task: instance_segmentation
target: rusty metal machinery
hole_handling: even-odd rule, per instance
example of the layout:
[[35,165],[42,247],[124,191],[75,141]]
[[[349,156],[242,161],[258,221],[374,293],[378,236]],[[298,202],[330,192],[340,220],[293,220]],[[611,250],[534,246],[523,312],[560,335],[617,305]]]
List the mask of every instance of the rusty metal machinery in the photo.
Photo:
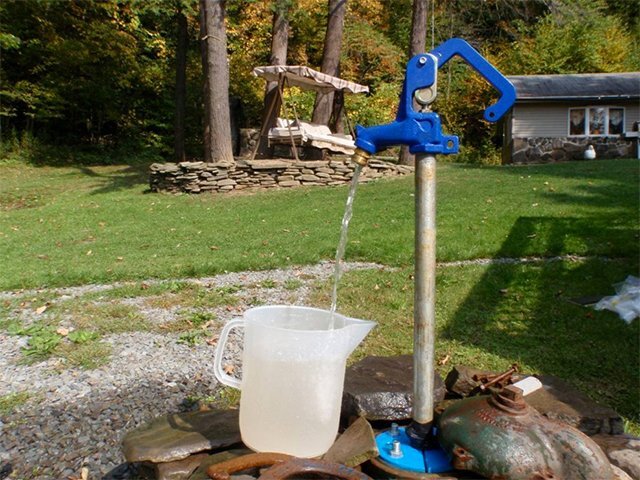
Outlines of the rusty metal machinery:
[[452,464],[456,469],[473,471],[493,480],[612,480],[614,476],[608,460],[596,443],[580,431],[566,424],[548,419],[540,414],[526,403],[519,388],[511,385],[490,396],[473,397],[459,401],[445,410],[439,418],[438,439],[443,448],[452,455]]
[[329,478],[345,480],[372,480],[370,477],[355,469],[341,464],[317,459],[297,458],[289,455],[277,453],[253,453],[212,465],[207,470],[207,475],[214,480],[230,480],[233,474],[249,470],[263,470],[257,480],[280,480],[288,478],[307,478],[307,475],[322,475]]

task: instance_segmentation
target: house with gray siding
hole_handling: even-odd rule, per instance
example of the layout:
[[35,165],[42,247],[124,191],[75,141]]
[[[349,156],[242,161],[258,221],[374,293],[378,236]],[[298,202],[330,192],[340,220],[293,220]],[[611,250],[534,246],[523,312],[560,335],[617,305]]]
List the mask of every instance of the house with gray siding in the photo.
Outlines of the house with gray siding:
[[640,120],[640,72],[629,73],[508,76],[516,90],[516,103],[506,118],[504,128],[503,163],[540,163],[583,159],[585,150],[592,144],[596,153],[596,158],[638,158],[638,124]]

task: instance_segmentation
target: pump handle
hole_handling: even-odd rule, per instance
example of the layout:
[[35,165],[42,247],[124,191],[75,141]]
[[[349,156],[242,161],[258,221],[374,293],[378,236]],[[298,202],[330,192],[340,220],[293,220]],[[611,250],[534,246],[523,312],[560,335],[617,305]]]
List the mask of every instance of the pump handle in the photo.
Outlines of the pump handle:
[[484,113],[484,117],[487,121],[496,122],[511,108],[515,101],[516,97],[516,93],[515,88],[507,78],[506,78],[468,43],[462,39],[458,38],[453,38],[433,49],[430,53],[436,56],[438,60],[438,70],[454,56],[458,55],[463,58],[466,62],[488,81],[494,88],[500,92],[501,96],[498,101],[486,109]]

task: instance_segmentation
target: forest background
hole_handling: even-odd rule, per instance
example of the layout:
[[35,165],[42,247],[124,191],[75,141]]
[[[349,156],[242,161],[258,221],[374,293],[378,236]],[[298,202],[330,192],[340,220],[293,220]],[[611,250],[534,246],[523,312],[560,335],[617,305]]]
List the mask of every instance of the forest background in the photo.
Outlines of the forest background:
[[[198,0],[5,0],[0,3],[0,161],[16,160],[39,164],[130,163],[173,159],[176,71],[179,23],[187,18],[185,144],[188,158],[202,158],[203,86]],[[427,8],[427,50],[454,36],[466,39],[505,75],[640,71],[640,3],[635,0],[430,0]],[[346,95],[346,108],[351,122],[368,125],[388,122],[394,117],[408,55],[412,13],[412,0],[350,0],[347,5],[340,62],[340,77],[370,86],[371,95]],[[269,64],[274,1],[264,0],[226,1],[226,22],[232,116],[238,127],[259,127],[263,107],[264,81],[253,76],[252,67]],[[439,72],[439,96],[434,108],[442,117],[444,130],[460,136],[463,149],[455,161],[492,163],[498,160],[499,130],[481,119],[482,110],[493,100],[490,86],[462,62],[450,62]],[[290,0],[288,7],[289,32],[287,64],[317,67],[321,65],[328,10],[328,0]],[[302,118],[310,118],[315,99],[312,93],[289,89],[287,101]]]

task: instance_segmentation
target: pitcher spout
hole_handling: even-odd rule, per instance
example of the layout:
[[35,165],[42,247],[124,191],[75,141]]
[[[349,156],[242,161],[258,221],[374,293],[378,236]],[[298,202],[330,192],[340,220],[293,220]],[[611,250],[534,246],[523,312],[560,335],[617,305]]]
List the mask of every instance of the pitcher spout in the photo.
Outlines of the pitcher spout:
[[346,354],[347,358],[358,346],[373,328],[376,324],[376,322],[352,318],[345,318],[345,328],[348,338],[346,345],[347,350]]

